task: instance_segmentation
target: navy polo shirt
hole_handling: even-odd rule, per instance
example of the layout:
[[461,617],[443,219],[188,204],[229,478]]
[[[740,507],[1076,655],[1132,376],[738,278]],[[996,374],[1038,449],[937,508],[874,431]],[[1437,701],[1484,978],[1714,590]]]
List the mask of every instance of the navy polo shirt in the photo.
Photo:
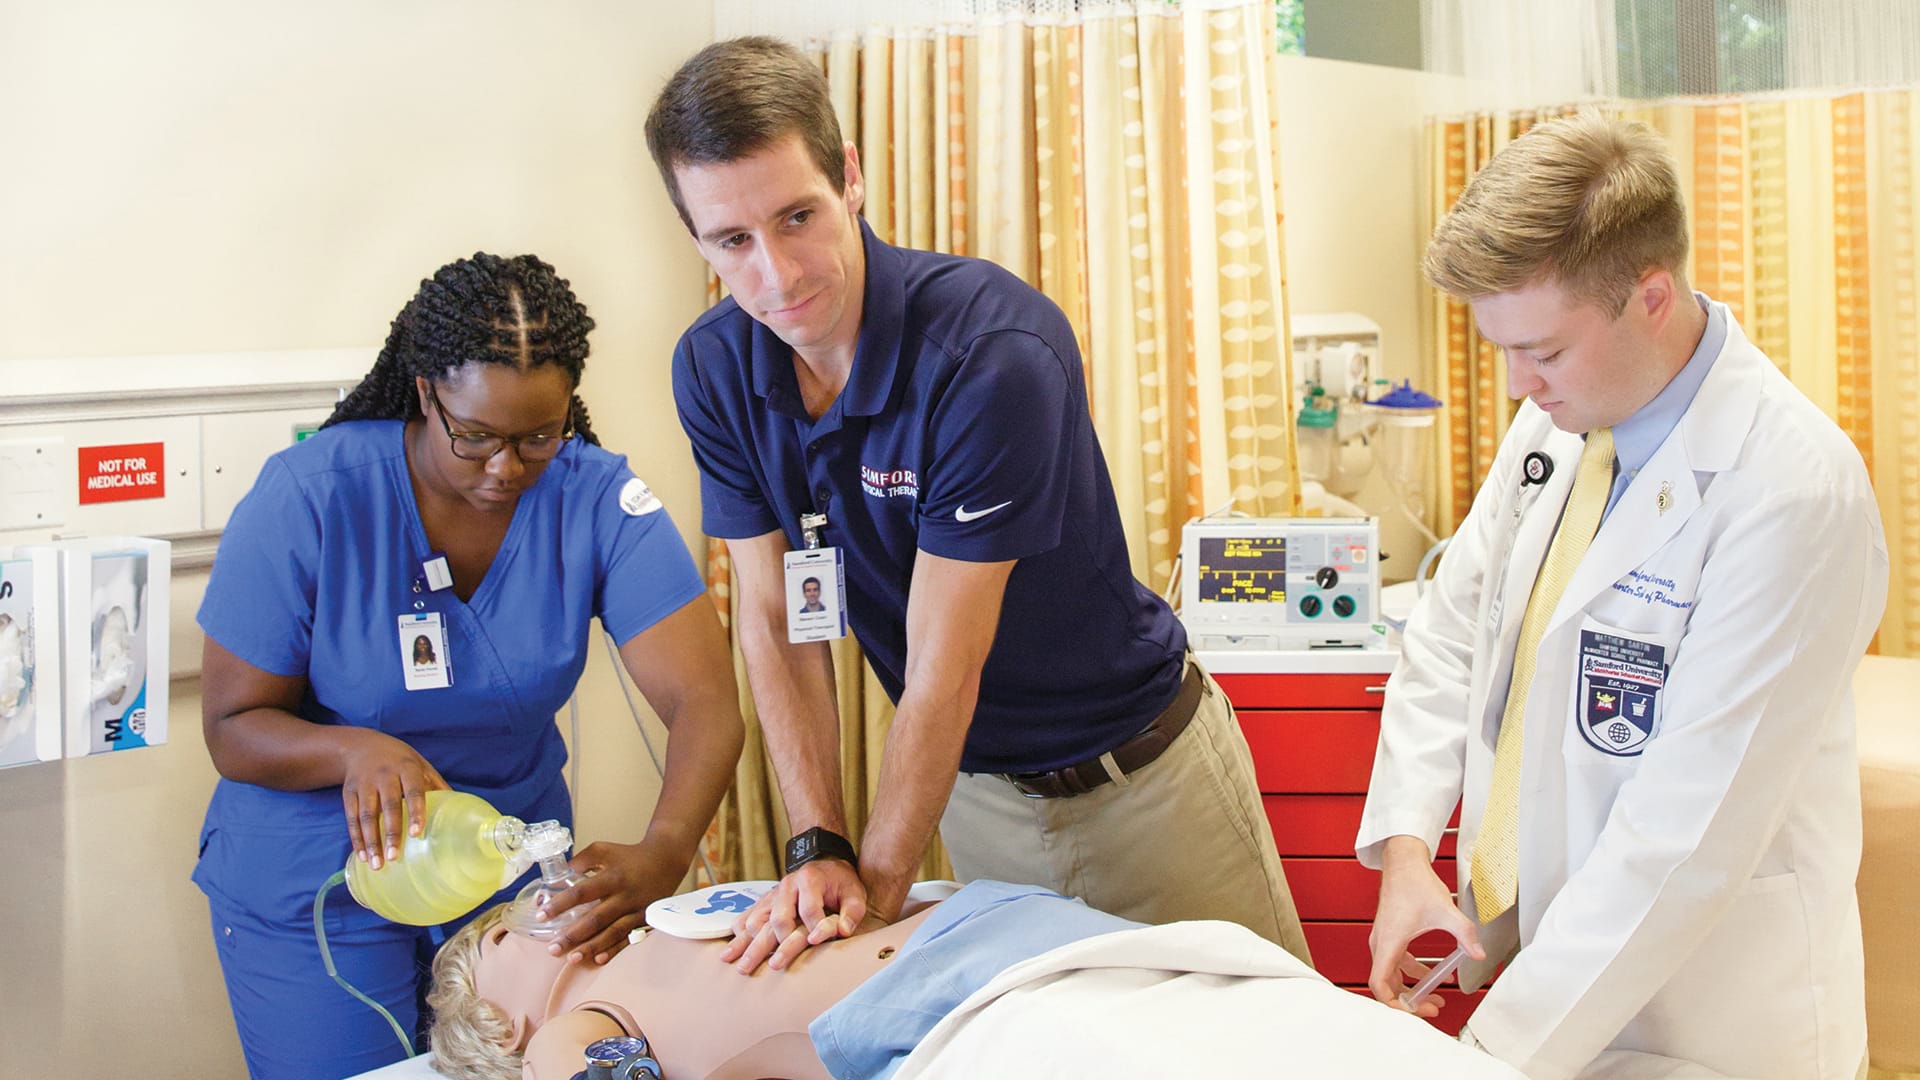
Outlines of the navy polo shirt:
[[829,516],[822,542],[844,549],[849,620],[882,686],[897,703],[906,669],[908,592],[917,551],[974,562],[1015,561],[961,762],[964,772],[1046,770],[1099,755],[1145,728],[1175,698],[1183,667],[1185,632],[1166,604],[1133,577],[1109,475],[1091,424],[1080,357],[1069,323],[1054,303],[1007,271],[985,261],[898,248],[880,242],[862,222],[867,266],[862,324],[848,384],[823,416],[812,421],[803,406],[790,347],[727,299],[706,313],[683,334],[674,356],[673,381],[678,411],[702,474],[704,530],[717,538],[747,538],[782,529],[793,547],[803,547],[799,517],[816,509]]

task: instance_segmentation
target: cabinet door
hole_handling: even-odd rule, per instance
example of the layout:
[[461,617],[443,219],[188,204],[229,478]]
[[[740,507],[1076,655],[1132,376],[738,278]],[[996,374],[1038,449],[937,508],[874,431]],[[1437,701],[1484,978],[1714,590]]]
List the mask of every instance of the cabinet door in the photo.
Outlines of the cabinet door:
[[1380,709],[1389,675],[1383,673],[1371,674],[1332,673],[1328,674],[1217,674],[1213,675],[1236,709]]
[[[1352,857],[1366,796],[1342,794],[1263,794],[1263,804],[1281,856]],[[1458,807],[1440,841],[1435,857],[1451,857],[1456,853]]]
[[1358,710],[1244,710],[1238,714],[1252,754],[1259,790],[1273,794],[1321,793],[1362,795],[1367,791],[1379,729],[1378,712]]

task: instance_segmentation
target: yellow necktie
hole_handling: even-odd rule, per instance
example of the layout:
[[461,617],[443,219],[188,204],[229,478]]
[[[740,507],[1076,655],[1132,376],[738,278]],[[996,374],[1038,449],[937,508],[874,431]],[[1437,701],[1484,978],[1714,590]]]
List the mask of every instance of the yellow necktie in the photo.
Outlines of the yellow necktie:
[[1588,434],[1563,514],[1530,596],[1514,658],[1511,683],[1498,735],[1489,793],[1472,859],[1471,884],[1480,922],[1489,923],[1513,906],[1517,899],[1519,802],[1525,709],[1541,639],[1569,581],[1595,535],[1612,487],[1613,441],[1610,429],[1603,427]]

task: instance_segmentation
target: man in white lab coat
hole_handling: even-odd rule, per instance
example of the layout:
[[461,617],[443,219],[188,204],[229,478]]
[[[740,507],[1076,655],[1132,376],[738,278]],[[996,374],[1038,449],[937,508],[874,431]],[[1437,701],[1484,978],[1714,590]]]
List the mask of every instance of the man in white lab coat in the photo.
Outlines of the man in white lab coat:
[[[1372,934],[1374,995],[1389,1002],[1426,970],[1407,950],[1414,936],[1439,928],[1468,947],[1462,981],[1471,989],[1508,961],[1462,1035],[1534,1078],[1575,1077],[1605,1049],[1665,1054],[1738,1078],[1852,1078],[1866,1069],[1862,947],[1854,888],[1861,838],[1851,678],[1885,607],[1888,562],[1878,511],[1858,449],[1749,342],[1727,308],[1686,287],[1686,216],[1671,157],[1646,127],[1588,116],[1539,125],[1493,158],[1437,229],[1425,261],[1431,280],[1471,304],[1482,336],[1506,351],[1509,394],[1524,399],[1484,484],[1405,631],[1402,660],[1386,691],[1381,737],[1356,851],[1384,876]],[[1458,907],[1431,862],[1454,803],[1461,804]]]

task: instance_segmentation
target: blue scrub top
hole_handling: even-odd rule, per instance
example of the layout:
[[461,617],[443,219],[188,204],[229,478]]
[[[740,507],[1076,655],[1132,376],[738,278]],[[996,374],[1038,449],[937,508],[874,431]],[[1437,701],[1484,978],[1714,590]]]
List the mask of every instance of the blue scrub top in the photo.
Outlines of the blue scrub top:
[[829,516],[822,542],[844,549],[848,618],[883,688],[897,702],[905,676],[908,591],[917,551],[974,563],[1016,560],[960,765],[968,773],[1045,770],[1099,755],[1145,728],[1175,697],[1184,666],[1185,632],[1166,604],[1133,577],[1112,484],[1091,423],[1080,354],[1067,318],[1051,300],[993,263],[884,245],[862,222],[867,265],[861,329],[848,385],[818,422],[803,407],[790,348],[728,298],[696,321],[677,344],[673,372],[677,408],[702,473],[703,528],[712,537],[745,538],[783,529],[792,547],[803,547],[799,515],[818,509]]
[[[451,590],[413,592],[431,550],[415,503],[400,421],[358,421],[336,425],[272,457],[226,526],[197,619],[210,638],[256,668],[309,681],[298,715],[314,723],[372,727],[403,740],[434,765],[452,787],[479,795],[501,811],[530,820],[571,817],[561,774],[567,751],[553,720],[584,670],[596,615],[621,644],[703,594],[704,583],[669,516],[635,478],[624,458],[578,439],[570,440],[520,499],[499,552],[469,603]],[[292,793],[221,779],[207,811],[195,880],[208,894],[269,919],[299,914],[321,882],[342,866],[349,850],[339,787]],[[397,617],[413,613],[416,599],[444,620],[451,687],[406,691]]]

